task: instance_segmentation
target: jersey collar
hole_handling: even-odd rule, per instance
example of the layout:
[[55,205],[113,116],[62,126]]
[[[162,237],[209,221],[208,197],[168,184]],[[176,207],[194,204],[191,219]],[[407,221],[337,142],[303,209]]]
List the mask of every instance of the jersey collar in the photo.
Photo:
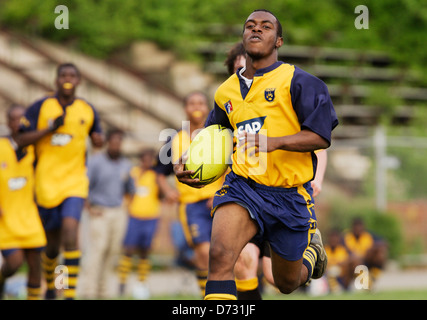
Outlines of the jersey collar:
[[[277,68],[281,65],[285,63],[281,61],[277,61],[271,65],[267,67],[256,70],[254,76],[263,76],[264,74],[269,72]],[[246,68],[244,67],[240,67],[236,72],[237,76],[240,78],[242,77],[240,73],[243,68]]]
[[56,91],[54,96],[58,102],[63,108],[64,110],[67,107],[72,105],[72,103],[73,105],[76,99],[76,97],[74,97],[72,101],[69,104],[63,105],[60,103],[59,98],[58,91],[57,93]]
[[261,69],[256,70],[254,76],[263,76],[264,74],[269,72],[277,68],[281,65],[285,63],[281,61],[276,61],[276,62],[269,66]]
[[[245,67],[240,67],[236,72],[238,78],[240,83],[240,90],[243,100],[245,99],[247,94],[248,94],[250,88],[247,87],[245,80],[241,74],[240,75],[241,70]],[[284,64],[282,61],[276,61],[276,62],[269,66],[261,69],[256,70],[254,77],[259,77],[277,68],[281,65]]]

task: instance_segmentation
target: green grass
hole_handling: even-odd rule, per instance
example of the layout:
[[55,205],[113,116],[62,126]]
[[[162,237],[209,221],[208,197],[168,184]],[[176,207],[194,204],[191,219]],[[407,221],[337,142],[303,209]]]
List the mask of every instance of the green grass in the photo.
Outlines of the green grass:
[[312,296],[305,294],[300,293],[288,295],[266,295],[263,299],[270,300],[427,300],[427,290],[394,290],[392,291],[370,292],[350,292],[338,294],[330,294],[322,296]]
[[[391,290],[376,292],[363,291],[353,292],[347,292],[339,294],[330,294],[319,296],[314,296],[302,293],[295,293],[288,295],[277,293],[278,294],[271,293],[263,295],[263,300],[338,300],[427,300],[427,289],[415,290]],[[201,300],[200,296],[192,295],[183,295],[180,294],[176,295],[160,295],[152,296],[150,300]],[[123,297],[118,297],[112,300],[134,300],[134,298],[130,296]],[[10,298],[9,296],[8,300],[21,300],[18,298]]]
[[[329,294],[321,296],[313,296],[302,293],[296,293],[288,295],[278,294],[267,294],[263,295],[263,300],[427,300],[427,289],[421,289],[419,290],[395,290],[375,292],[349,292],[338,294]],[[192,295],[163,295],[159,296],[153,296],[151,300],[200,300],[200,297]]]

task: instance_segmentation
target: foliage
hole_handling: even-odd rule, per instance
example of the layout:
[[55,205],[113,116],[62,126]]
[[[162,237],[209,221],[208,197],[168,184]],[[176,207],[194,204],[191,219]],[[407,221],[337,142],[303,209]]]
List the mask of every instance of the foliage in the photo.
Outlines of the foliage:
[[[427,5],[418,0],[366,0],[363,4],[369,8],[369,29],[359,30],[355,28],[354,21],[357,15],[354,11],[356,6],[362,4],[357,0],[306,1],[286,0],[215,0],[207,1],[185,0],[128,0],[124,1],[110,0],[65,0],[60,3],[55,0],[23,0],[19,1],[5,0],[0,3],[0,26],[20,30],[27,33],[39,35],[58,41],[69,41],[85,52],[100,57],[106,57],[116,50],[138,39],[153,40],[162,46],[185,54],[189,52],[196,41],[212,39],[213,34],[222,41],[231,39],[235,41],[239,36],[239,28],[251,11],[258,8],[264,8],[272,10],[282,23],[286,42],[292,44],[329,46],[364,49],[379,49],[389,52],[401,64],[425,68],[424,55],[426,51],[425,32],[427,24]],[[57,16],[53,9],[61,3],[69,8],[69,30],[58,30],[54,28],[54,21]],[[218,36],[217,25],[224,27]]]
[[337,230],[348,231],[354,218],[362,218],[365,224],[366,229],[387,242],[389,246],[389,252],[390,258],[398,258],[401,253],[403,246],[403,238],[402,231],[399,219],[392,213],[379,211],[369,204],[363,202],[359,202],[354,199],[351,201],[344,200],[344,201],[337,200],[333,201],[330,212],[328,216],[329,225],[328,229],[336,228]]
[[427,193],[427,182],[425,178],[427,175],[427,166],[425,165],[427,157],[427,148],[406,148],[390,148],[389,154],[399,158],[400,166],[395,171],[396,178],[404,188],[401,189],[406,192],[405,193],[406,198],[413,199],[419,198],[420,199],[424,198]]

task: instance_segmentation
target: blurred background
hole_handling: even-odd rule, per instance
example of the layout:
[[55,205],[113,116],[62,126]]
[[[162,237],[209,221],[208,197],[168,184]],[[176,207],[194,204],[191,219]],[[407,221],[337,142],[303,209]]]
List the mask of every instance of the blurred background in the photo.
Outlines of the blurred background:
[[[160,148],[164,142],[159,140],[160,131],[167,128],[180,129],[185,117],[182,100],[185,94],[195,90],[205,91],[211,99],[218,85],[228,77],[224,61],[231,46],[240,40],[244,21],[254,9],[263,8],[271,10],[282,22],[285,44],[279,51],[279,60],[293,64],[317,76],[327,84],[340,122],[333,134],[333,143],[328,152],[328,163],[322,192],[316,200],[319,225],[327,240],[328,229],[348,230],[353,217],[362,217],[370,231],[387,241],[389,248],[387,265],[377,285],[386,289],[412,289],[411,285],[427,290],[427,63],[427,3],[420,0],[367,0],[363,2],[350,0],[315,1],[271,0],[213,0],[207,1],[185,0],[135,0],[117,1],[76,0],[70,1],[0,0],[0,135],[7,134],[5,111],[12,102],[28,106],[54,89],[55,67],[62,62],[74,62],[81,70],[83,81],[77,93],[93,104],[99,111],[104,129],[119,128],[126,132],[124,151],[132,160],[144,146]],[[173,265],[176,254],[170,228],[176,219],[174,207],[163,205],[161,224],[156,236],[152,256],[160,271]],[[361,3],[370,11],[363,23],[366,28],[356,28],[355,20],[361,15],[354,10]],[[58,4],[68,8],[68,28],[63,28],[67,21],[57,19],[63,12],[54,13]],[[184,278],[179,285],[192,286],[192,278]],[[404,278],[411,271],[415,280]]]

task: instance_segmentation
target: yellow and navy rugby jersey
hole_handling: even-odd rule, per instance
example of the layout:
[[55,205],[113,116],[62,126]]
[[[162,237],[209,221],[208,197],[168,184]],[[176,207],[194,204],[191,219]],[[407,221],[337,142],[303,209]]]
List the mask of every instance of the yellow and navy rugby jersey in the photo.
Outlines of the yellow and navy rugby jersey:
[[[173,173],[173,163],[177,163],[182,154],[188,149],[191,143],[191,138],[187,130],[181,130],[173,136],[171,140],[166,143],[165,147],[171,150],[167,150],[171,161],[165,164],[160,161],[156,168],[156,171],[167,176]],[[213,197],[216,191],[220,189],[225,178],[221,178],[210,184],[200,189],[194,188],[179,182],[177,178],[175,177],[177,189],[180,195],[180,203],[192,203],[208,199]],[[162,152],[158,155],[161,156]]]
[[46,244],[46,240],[44,231],[34,199],[34,171],[33,167],[34,157],[34,150],[33,146],[28,146],[24,151],[16,152],[11,143],[10,138],[0,138],[0,209],[2,213],[0,216],[0,249],[25,248],[30,248],[41,247]]
[[344,241],[346,246],[350,251],[351,252],[361,257],[365,256],[368,250],[373,246],[374,242],[374,238],[370,233],[365,231],[357,238],[355,236],[352,232],[349,232],[344,235]]
[[347,261],[350,255],[348,250],[344,245],[340,244],[335,247],[332,247],[328,245],[325,245],[325,251],[327,255],[328,259],[328,265],[331,266],[339,265],[340,264]]
[[159,190],[156,179],[156,172],[152,170],[148,170],[143,173],[141,168],[136,166],[132,168],[130,174],[135,183],[135,188],[136,190],[131,201],[129,205],[129,211],[130,215],[136,218],[145,219],[151,219],[159,217],[160,209]]
[[26,131],[40,130],[47,128],[50,122],[65,112],[64,124],[55,131],[43,137],[35,145],[37,163],[35,173],[36,200],[39,205],[46,208],[56,207],[68,197],[78,197],[87,198],[89,182],[86,172],[87,137],[93,132],[101,132],[101,127],[97,113],[93,107],[83,99],[77,98],[70,104],[64,107],[59,102],[56,96],[51,96],[40,100],[30,106],[25,115],[21,130]]
[[[214,108],[207,119],[206,126],[213,124],[220,124],[229,128],[234,131],[236,135],[244,131],[251,133],[258,133],[268,137],[277,137],[295,134],[304,129],[311,130],[331,143],[331,132],[338,122],[326,85],[319,79],[294,66],[279,61],[269,67],[257,70],[249,89],[239,73],[241,69],[227,79],[216,91]],[[246,178],[250,177],[256,182],[267,186],[284,187],[291,187],[303,184],[314,178],[317,162],[317,158],[313,152],[293,152],[282,150],[276,150],[269,153],[261,153],[256,157],[251,158],[238,151],[233,153],[232,161],[232,170],[237,174]]]

